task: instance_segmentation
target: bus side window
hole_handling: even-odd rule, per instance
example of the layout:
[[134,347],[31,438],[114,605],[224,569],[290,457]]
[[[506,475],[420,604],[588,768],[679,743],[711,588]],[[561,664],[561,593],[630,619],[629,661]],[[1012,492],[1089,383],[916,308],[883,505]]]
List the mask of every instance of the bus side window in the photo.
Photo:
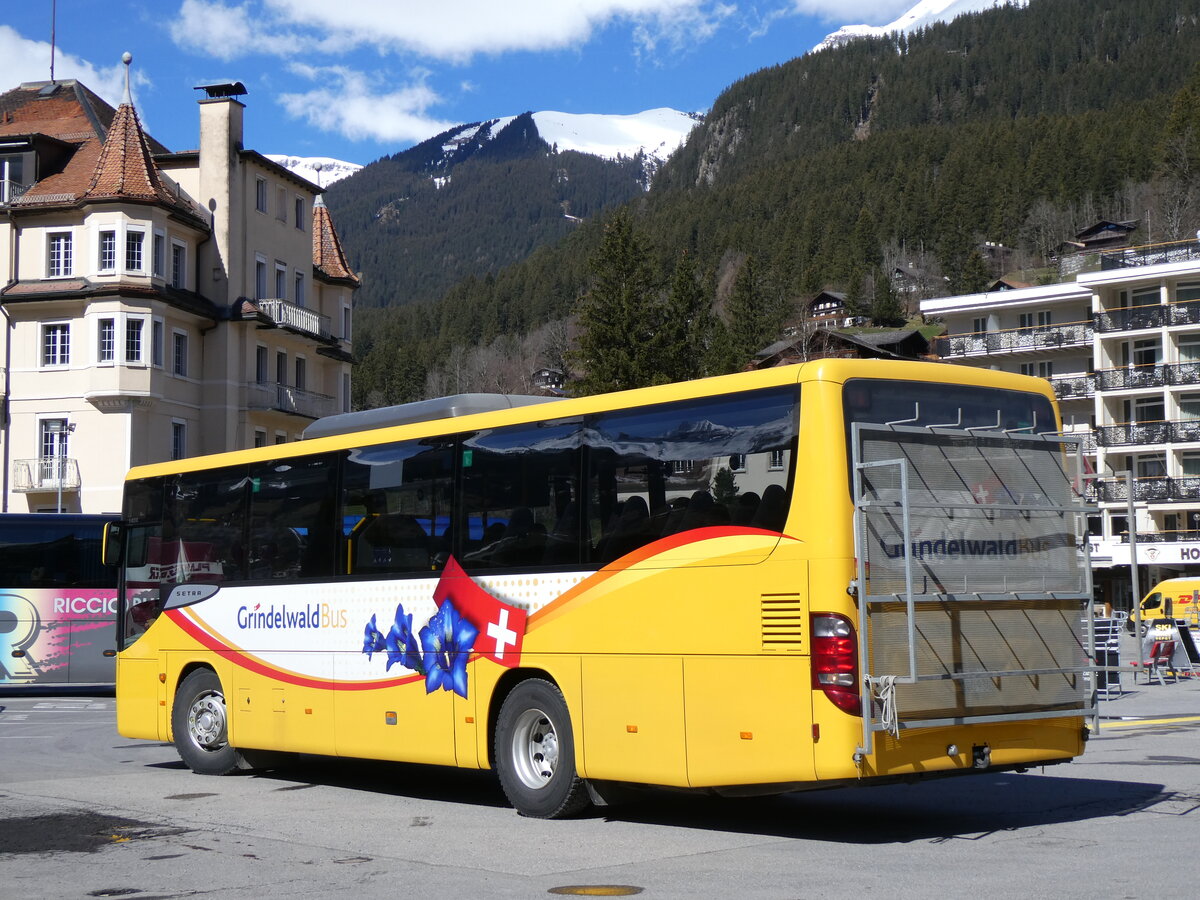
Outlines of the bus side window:
[[334,527],[335,489],[337,474],[337,454],[320,454],[310,457],[292,458],[285,463],[270,462],[251,466],[249,472],[250,500],[250,578],[255,579],[276,579],[314,577],[328,577],[334,574],[334,560],[340,541]]

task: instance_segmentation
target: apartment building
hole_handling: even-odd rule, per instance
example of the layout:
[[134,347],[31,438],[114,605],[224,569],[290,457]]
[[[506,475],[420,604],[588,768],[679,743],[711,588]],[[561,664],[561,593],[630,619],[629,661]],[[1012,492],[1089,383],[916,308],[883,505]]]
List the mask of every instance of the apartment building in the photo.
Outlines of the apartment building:
[[350,410],[352,298],[359,280],[348,265],[318,187],[243,145],[244,86],[235,82],[201,86],[198,150],[172,153],[144,132],[129,96],[116,110],[77,81],[27,83],[0,95],[0,307],[4,315],[0,426],[3,511],[105,512],[119,510],[122,478],[131,465],[294,440],[315,417]]
[[1101,514],[1091,523],[1091,551],[1098,596],[1122,608],[1130,608],[1130,555],[1129,498],[1125,472],[1131,472],[1139,577],[1143,589],[1161,578],[1200,572],[1200,242],[1191,241],[1108,250],[1095,255],[1099,268],[1081,272],[1071,282],[922,301],[921,313],[944,322],[947,334],[935,342],[934,351],[947,362],[987,367],[1048,378],[1059,398],[1066,430],[1082,432],[1089,466],[1097,476],[1092,491]]

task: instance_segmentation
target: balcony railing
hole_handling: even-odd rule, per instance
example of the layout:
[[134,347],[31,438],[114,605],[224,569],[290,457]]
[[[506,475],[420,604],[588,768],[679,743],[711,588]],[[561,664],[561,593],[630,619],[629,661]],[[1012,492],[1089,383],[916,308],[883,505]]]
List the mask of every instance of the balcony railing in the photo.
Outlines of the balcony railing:
[[1166,385],[1168,377],[1167,367],[1159,364],[1136,366],[1097,370],[1096,375],[1097,388],[1102,391],[1110,390],[1157,388]]
[[1091,344],[1093,336],[1092,322],[1076,322],[1059,325],[1038,326],[987,332],[962,333],[945,336],[935,339],[933,347],[935,353],[942,358],[983,354],[1054,349],[1070,346]]
[[1103,425],[1096,428],[1097,444],[1104,447],[1138,444],[1154,444],[1200,442],[1200,420],[1175,420]]
[[0,180],[0,205],[5,205],[18,199],[29,189],[30,185],[21,184],[16,182],[4,180]]
[[[1162,502],[1179,501],[1194,501],[1200,499],[1200,477],[1188,476],[1179,477],[1156,476],[1133,479],[1133,500],[1138,501]],[[1099,480],[1096,484],[1098,499],[1103,502],[1126,502],[1130,499],[1125,478]]]
[[1116,249],[1099,252],[1101,270],[1107,270],[1154,265],[1185,261],[1200,258],[1200,241],[1187,240]]
[[77,459],[69,457],[41,457],[34,459],[14,460],[12,474],[14,492],[21,493],[48,491],[78,491],[81,484]]
[[1100,333],[1150,329],[1160,327],[1168,323],[1167,308],[1160,305],[1149,305],[1107,311],[1095,314],[1095,330]]
[[1049,379],[1059,400],[1079,399],[1093,397],[1096,389],[1096,376],[1089,374],[1082,375],[1053,377]]
[[278,384],[252,384],[248,386],[247,409],[275,410],[314,419],[330,415],[337,411],[335,407],[336,398],[326,395]]
[[331,339],[330,320],[328,316],[320,314],[313,310],[282,299],[262,299],[254,301],[259,309],[279,326],[326,340]]

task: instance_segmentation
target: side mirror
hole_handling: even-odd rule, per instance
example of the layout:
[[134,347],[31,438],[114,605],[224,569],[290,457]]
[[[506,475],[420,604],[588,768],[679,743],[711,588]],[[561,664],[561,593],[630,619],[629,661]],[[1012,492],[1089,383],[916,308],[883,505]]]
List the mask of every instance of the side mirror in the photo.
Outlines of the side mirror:
[[107,566],[114,567],[120,565],[124,539],[124,530],[120,522],[106,522],[103,530],[101,554],[102,563]]

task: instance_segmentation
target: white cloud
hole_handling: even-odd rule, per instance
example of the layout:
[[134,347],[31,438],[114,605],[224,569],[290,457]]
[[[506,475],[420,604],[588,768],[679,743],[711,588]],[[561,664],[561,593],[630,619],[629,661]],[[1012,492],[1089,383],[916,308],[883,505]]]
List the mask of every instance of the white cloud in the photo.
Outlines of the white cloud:
[[354,140],[368,139],[385,142],[419,141],[452,127],[453,123],[439,120],[427,112],[442,100],[425,82],[426,72],[415,72],[410,83],[396,89],[364,74],[341,66],[318,67],[294,63],[288,68],[295,74],[324,84],[307,92],[282,94],[279,99],[286,112],[293,118],[300,119],[323,131],[337,133]]
[[178,46],[228,60],[253,53],[288,55],[307,50],[338,53],[369,45],[383,52],[406,52],[430,59],[461,63],[479,54],[563,49],[586,42],[598,30],[620,21],[634,26],[636,42],[644,48],[665,39],[675,46],[688,36],[699,39],[712,35],[717,23],[734,9],[720,0],[471,0],[447,0],[441,3],[369,0],[251,0],[235,5],[219,0],[183,0],[179,16],[169,29]]
[[[26,39],[9,26],[0,24],[0,90],[9,90],[24,82],[48,81],[50,77],[50,42]],[[99,68],[92,63],[66,53],[59,49],[55,52],[55,79],[77,79],[114,106],[120,102],[124,94],[124,66],[117,57],[112,66]],[[146,79],[135,69],[133,74],[134,84],[147,84]]]
[[916,4],[917,0],[791,0],[794,10],[801,15],[814,15],[825,21],[846,24],[858,24],[883,25],[893,21]]

